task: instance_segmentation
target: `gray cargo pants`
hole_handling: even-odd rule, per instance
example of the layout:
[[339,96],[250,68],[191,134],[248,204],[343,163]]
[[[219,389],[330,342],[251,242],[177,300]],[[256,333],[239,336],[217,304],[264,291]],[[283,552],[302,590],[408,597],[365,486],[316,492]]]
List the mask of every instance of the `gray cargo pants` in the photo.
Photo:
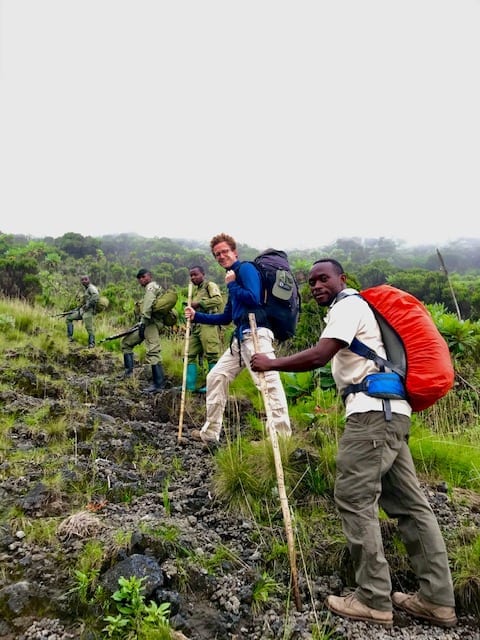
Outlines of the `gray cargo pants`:
[[419,484],[408,444],[410,418],[395,413],[391,422],[385,421],[383,412],[358,413],[348,416],[337,454],[337,474],[335,486],[335,499],[340,515],[355,569],[357,588],[356,593],[360,601],[370,607],[383,611],[392,609],[390,571],[385,558],[378,516],[378,505],[382,507],[389,517],[398,519],[398,528],[407,550],[411,565],[419,581],[419,594],[428,601],[443,606],[455,606],[452,581],[445,544],[437,521]]

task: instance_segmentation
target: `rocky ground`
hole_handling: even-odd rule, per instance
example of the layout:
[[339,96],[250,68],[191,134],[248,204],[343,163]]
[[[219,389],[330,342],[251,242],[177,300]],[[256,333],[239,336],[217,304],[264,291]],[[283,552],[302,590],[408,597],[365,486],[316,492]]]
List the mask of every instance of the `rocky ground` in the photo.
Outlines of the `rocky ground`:
[[[340,574],[300,577],[301,611],[297,610],[288,594],[288,575],[283,593],[270,597],[261,612],[252,609],[252,588],[262,569],[262,550],[254,523],[244,516],[227,513],[212,491],[213,454],[187,438],[197,419],[188,411],[184,417],[184,443],[178,441],[179,394],[172,390],[148,397],[140,392],[141,385],[118,382],[119,357],[77,347],[66,357],[71,372],[66,374],[48,363],[17,372],[13,390],[0,393],[3,411],[15,418],[11,433],[15,450],[29,456],[30,464],[22,474],[14,473],[12,459],[0,466],[0,498],[3,509],[16,509],[25,515],[10,526],[5,521],[0,527],[0,637],[10,640],[47,640],[90,639],[102,637],[82,608],[72,596],[72,568],[88,540],[101,540],[109,550],[109,562],[101,566],[100,584],[113,592],[119,575],[147,575],[147,598],[172,604],[171,624],[181,637],[191,640],[344,639],[421,638],[425,639],[466,640],[480,639],[476,617],[459,610],[459,625],[450,631],[422,624],[396,612],[393,628],[387,630],[329,616],[323,605],[328,593],[341,593],[345,587]],[[44,468],[35,462],[34,449],[45,446],[47,435],[38,429],[34,434],[25,417],[41,407],[48,407],[49,415],[70,415],[69,429],[73,443],[70,451],[57,457],[52,446],[52,464],[56,463],[62,480],[53,487],[43,482]],[[455,527],[466,516],[458,506],[453,506],[444,491],[425,487],[442,527]],[[58,525],[52,540],[34,544],[24,530],[26,521],[57,517]],[[214,571],[192,561],[186,575],[180,575],[176,559],[189,553],[209,558],[221,549],[229,550]],[[81,497],[81,479],[86,471],[102,491],[72,505],[72,488],[78,483],[76,495]],[[78,391],[78,405],[73,406],[61,391],[65,384]],[[165,463],[160,472],[153,464],[150,473],[148,456],[156,450]],[[146,449],[144,464],[133,463],[133,452],[140,446]],[[175,541],[154,532],[175,529],[179,534]],[[119,531],[132,532],[127,546],[114,534]],[[314,624],[324,628],[324,635],[311,635]],[[469,518],[480,525],[478,513],[469,512]],[[203,414],[203,398],[198,398],[198,416]]]

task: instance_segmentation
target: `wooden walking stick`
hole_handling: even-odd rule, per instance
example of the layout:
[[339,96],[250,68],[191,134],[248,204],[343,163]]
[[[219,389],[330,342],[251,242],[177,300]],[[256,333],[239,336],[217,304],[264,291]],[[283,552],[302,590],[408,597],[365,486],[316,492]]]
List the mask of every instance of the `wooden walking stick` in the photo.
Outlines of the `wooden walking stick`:
[[[186,325],[184,353],[183,371],[182,384],[181,399],[178,432],[178,442],[181,442],[182,431],[186,392],[186,379],[188,359],[189,344],[191,324],[190,318],[187,318]],[[188,306],[191,306],[192,296],[192,289],[193,285],[190,281],[188,288],[188,297],[187,302]]]
[[[284,520],[291,571],[293,592],[295,604],[298,612],[302,610],[298,582],[298,577],[296,563],[296,555],[293,531],[284,480],[284,476],[282,462],[278,442],[276,430],[273,424],[273,419],[267,385],[264,372],[258,372],[261,391],[267,418],[267,430],[272,446],[277,479],[277,486]],[[259,352],[258,338],[256,320],[254,313],[249,313],[249,319],[253,340],[255,353]]]

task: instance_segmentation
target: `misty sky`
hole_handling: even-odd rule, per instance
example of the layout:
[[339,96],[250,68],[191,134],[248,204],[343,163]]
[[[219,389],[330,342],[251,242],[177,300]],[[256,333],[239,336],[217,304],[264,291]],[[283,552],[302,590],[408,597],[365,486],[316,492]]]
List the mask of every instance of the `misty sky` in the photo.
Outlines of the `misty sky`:
[[206,240],[222,230],[253,247],[314,248],[344,237],[386,237],[414,244],[447,242],[461,237],[480,238],[480,0],[348,0],[284,1],[47,0],[0,0],[0,232],[56,237],[70,231],[92,236],[131,232],[149,236]]

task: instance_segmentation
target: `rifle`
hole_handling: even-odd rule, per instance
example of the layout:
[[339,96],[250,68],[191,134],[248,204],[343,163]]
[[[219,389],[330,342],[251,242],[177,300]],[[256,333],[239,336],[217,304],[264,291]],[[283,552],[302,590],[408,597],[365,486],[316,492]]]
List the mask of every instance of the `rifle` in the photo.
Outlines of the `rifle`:
[[139,326],[139,323],[131,328],[123,332],[121,332],[105,338],[99,341],[99,344],[108,341],[114,340],[131,334],[137,330],[138,330]]
[[73,309],[56,314],[51,315],[50,317],[64,317],[74,312],[78,312],[79,311],[81,307],[78,307]]

